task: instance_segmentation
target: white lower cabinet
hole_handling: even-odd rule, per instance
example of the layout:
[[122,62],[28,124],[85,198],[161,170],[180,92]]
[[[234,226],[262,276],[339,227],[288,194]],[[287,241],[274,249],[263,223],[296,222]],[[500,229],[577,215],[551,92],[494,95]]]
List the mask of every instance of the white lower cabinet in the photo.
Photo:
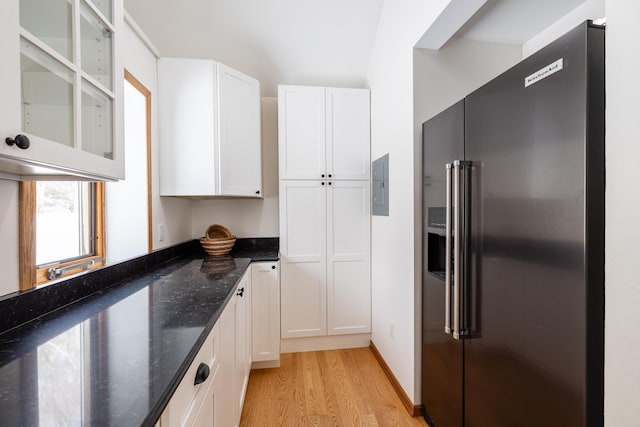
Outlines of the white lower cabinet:
[[233,397],[235,352],[234,348],[235,344],[235,306],[236,298],[234,296],[221,315],[217,322],[220,326],[220,365],[218,374],[214,385],[214,426],[234,426],[234,401]]
[[234,425],[238,427],[240,420],[244,399],[248,383],[251,365],[251,269],[249,268],[238,286],[235,297],[235,352],[233,397],[234,395]]
[[220,365],[220,348],[219,344],[220,332],[220,325],[216,324],[191,364],[163,413],[160,420],[160,427],[180,427],[187,426],[200,427],[213,425],[213,417],[206,419],[206,413],[213,412],[214,402],[214,389],[213,384],[218,381],[218,376]]
[[252,334],[253,362],[255,367],[257,362],[278,362],[280,358],[280,289],[279,262],[260,262],[252,264],[251,292],[252,316]]
[[[251,317],[251,269],[249,268],[241,278],[223,312],[175,392],[163,413],[156,427],[233,427],[239,424],[250,371],[252,350]],[[202,363],[209,367],[209,374],[203,382],[194,385],[198,372],[203,375]]]

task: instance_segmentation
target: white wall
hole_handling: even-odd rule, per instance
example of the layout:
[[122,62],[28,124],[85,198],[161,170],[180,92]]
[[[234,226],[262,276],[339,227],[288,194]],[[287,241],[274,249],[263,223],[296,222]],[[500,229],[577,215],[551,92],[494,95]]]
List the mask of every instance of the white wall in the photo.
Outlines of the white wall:
[[217,223],[226,226],[238,237],[275,237],[279,236],[278,197],[278,153],[277,124],[277,98],[273,97],[262,98],[261,107],[262,137],[262,155],[263,199],[234,199],[194,201],[193,207],[192,230],[192,237],[197,238],[203,236],[208,225]]
[[[389,152],[389,217],[373,216],[372,224],[372,340],[411,400],[418,403],[420,384],[415,379],[416,368],[420,363],[418,356],[420,329],[416,327],[416,290],[414,272],[414,191],[413,148],[414,143],[413,104],[413,46],[446,4],[447,0],[432,1],[412,0],[388,0],[384,2],[367,79],[371,92],[372,160]],[[395,324],[395,338],[391,338],[390,321]]]
[[586,0],[586,1],[540,33],[523,44],[523,57],[527,57],[538,50],[576,26],[588,19],[595,19],[605,17],[605,0]]
[[18,255],[18,183],[14,181],[0,179],[0,266],[0,270],[3,272],[0,281],[0,296],[19,290]]
[[147,196],[148,192],[147,165],[147,100],[146,96],[126,80],[124,86],[124,102],[125,174],[126,179],[118,182],[106,182],[105,200],[106,220],[106,241],[107,263],[117,262],[148,252],[148,224],[149,220]]
[[[515,45],[488,43],[457,38],[452,38],[443,48],[436,52],[423,49],[414,49],[414,117],[416,136],[416,156],[421,163],[421,124],[425,121],[448,107],[520,61],[522,52],[521,46]],[[420,176],[416,172],[418,186]]]
[[640,424],[637,408],[640,396],[640,334],[637,329],[640,324],[640,268],[637,244],[640,240],[640,192],[637,187],[640,180],[640,169],[635,163],[640,157],[640,110],[636,101],[640,98],[640,49],[638,45],[640,30],[637,19],[640,14],[640,3],[636,0],[606,0],[607,29],[606,34],[606,85],[607,89],[606,132],[606,195],[605,278],[605,423],[606,427],[635,426]]
[[[151,149],[152,163],[152,213],[153,235],[153,249],[158,249],[191,239],[191,201],[184,199],[159,197],[159,154],[157,88],[157,67],[156,58],[135,33],[129,25],[125,25],[124,62],[125,68],[151,92],[152,115],[151,120],[152,145]],[[165,228],[165,237],[164,241],[159,241],[158,228],[161,223]],[[137,208],[146,210],[146,203],[142,203],[131,207],[132,210]],[[117,228],[118,224],[111,224],[107,218],[107,225],[111,228]],[[119,239],[125,239],[128,237],[120,235]],[[111,239],[116,238],[112,233]],[[107,216],[109,207],[107,205]]]

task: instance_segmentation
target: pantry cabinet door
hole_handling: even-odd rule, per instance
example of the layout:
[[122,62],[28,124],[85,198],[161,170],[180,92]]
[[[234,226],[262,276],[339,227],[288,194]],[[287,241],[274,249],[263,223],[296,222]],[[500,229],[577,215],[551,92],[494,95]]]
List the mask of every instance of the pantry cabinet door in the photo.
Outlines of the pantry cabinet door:
[[325,89],[320,87],[286,86],[281,85],[278,89],[278,108],[279,168],[279,179],[322,179],[326,176],[325,155],[325,113]]
[[281,338],[319,336],[326,335],[326,208],[326,183],[318,181],[280,181],[281,276]]
[[359,333],[369,333],[371,329],[370,247],[370,185],[368,181],[333,181],[327,192],[327,301],[328,335],[335,335]]
[[326,170],[328,178],[341,180],[348,179],[369,180],[370,174],[370,94],[369,89],[335,88],[326,88]]

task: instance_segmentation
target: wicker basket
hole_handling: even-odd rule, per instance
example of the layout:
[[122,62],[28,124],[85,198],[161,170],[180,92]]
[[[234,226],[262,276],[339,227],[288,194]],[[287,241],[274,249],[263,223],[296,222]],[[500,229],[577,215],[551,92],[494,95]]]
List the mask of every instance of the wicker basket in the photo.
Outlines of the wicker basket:
[[228,254],[232,249],[236,240],[235,236],[226,227],[216,224],[209,226],[206,231],[205,236],[200,238],[200,243],[207,254],[211,256],[223,256]]
[[235,237],[231,231],[222,225],[215,224],[208,226],[208,227],[205,233],[205,237],[209,239],[229,239]]

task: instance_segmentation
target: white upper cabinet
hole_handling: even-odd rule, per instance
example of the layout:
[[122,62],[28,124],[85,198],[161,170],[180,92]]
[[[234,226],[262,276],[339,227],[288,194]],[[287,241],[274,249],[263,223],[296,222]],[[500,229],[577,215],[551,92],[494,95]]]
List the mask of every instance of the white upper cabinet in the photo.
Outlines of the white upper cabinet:
[[309,87],[280,85],[279,90],[279,179],[369,179],[370,173],[370,92],[366,89]]
[[219,173],[221,194],[232,195],[262,196],[261,158],[260,99],[260,89],[257,81],[222,64],[218,64],[219,124],[219,150],[221,160]]
[[160,58],[158,67],[160,136],[160,195],[192,197],[225,196],[262,197],[260,114],[260,90],[258,81],[226,66],[210,60],[167,58]]
[[14,179],[38,179],[37,177],[68,175],[91,179],[110,180],[124,178],[123,102],[123,68],[119,51],[123,34],[123,11],[122,0],[104,0],[94,2],[87,0],[8,0],[3,3],[0,21],[0,50],[3,54],[4,63],[0,70],[0,91],[3,95],[3,102],[0,108],[0,173]]

